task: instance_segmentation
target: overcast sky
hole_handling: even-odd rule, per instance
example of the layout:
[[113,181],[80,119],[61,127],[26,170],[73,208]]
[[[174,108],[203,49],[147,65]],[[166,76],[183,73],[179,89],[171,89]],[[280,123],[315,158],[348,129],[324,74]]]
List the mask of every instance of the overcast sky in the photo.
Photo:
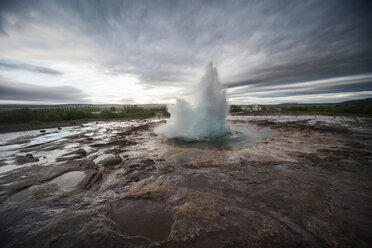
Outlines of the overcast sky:
[[208,62],[212,61],[217,66],[221,82],[226,85],[230,103],[246,104],[255,103],[314,102],[337,102],[347,100],[372,97],[372,1],[345,0],[293,1],[279,0],[245,1],[189,1],[156,1],[121,1],[65,0],[61,1],[3,0],[0,4],[0,104],[15,103],[107,103],[123,104],[146,103],[171,103],[177,97],[187,97],[193,85],[199,81]]

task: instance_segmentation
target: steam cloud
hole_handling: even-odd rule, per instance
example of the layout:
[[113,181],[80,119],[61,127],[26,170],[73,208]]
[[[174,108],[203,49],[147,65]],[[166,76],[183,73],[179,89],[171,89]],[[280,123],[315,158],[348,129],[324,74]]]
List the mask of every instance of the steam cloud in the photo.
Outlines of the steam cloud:
[[219,82],[217,70],[211,62],[207,65],[205,74],[195,89],[194,96],[194,105],[182,99],[177,99],[176,105],[169,105],[168,110],[171,116],[167,123],[157,128],[155,132],[170,138],[182,138],[186,140],[202,140],[226,135],[230,130],[225,120],[228,111],[228,107],[225,90]]

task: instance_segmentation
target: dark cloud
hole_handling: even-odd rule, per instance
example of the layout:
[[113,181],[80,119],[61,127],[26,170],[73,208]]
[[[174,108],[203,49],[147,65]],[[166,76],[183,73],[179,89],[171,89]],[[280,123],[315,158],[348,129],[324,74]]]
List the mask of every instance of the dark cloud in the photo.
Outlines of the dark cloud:
[[119,100],[119,103],[126,104],[131,104],[135,103],[133,98],[129,97],[125,97],[127,98],[123,98]]
[[[196,1],[84,1],[80,0],[52,1],[3,1],[0,7],[0,31],[12,34],[8,30],[22,30],[30,25],[43,27],[47,26],[53,30],[62,30],[75,34],[75,39],[67,42],[86,47],[82,40],[89,39],[88,48],[92,53],[89,62],[94,64],[97,70],[110,74],[132,73],[138,76],[142,84],[158,86],[181,86],[198,78],[205,64],[212,59],[219,68],[222,81],[230,88],[246,86],[274,86],[334,77],[372,73],[372,1],[355,0],[303,1],[292,0],[272,1]],[[342,89],[336,87],[329,87],[329,91]],[[16,16],[16,21],[10,20],[12,15]]]
[[296,61],[292,61],[285,64],[269,66],[257,69],[251,76],[247,75],[245,77],[250,79],[234,82],[226,83],[227,88],[240,87],[246,85],[267,86],[281,84],[295,84],[299,82],[315,80],[327,78],[361,74],[372,72],[372,57],[364,56],[361,53],[359,57],[351,57],[340,53],[332,57],[318,57],[310,59],[302,59],[300,58]]
[[[287,83],[289,84],[272,85],[268,84],[248,85],[229,89],[228,94],[230,99],[234,101],[237,99],[243,99],[244,97],[267,98],[273,99],[278,98],[293,97],[293,96],[297,97],[299,102],[302,102],[303,98],[307,96],[318,96],[319,100],[323,98],[322,102],[327,102],[326,98],[322,97],[322,95],[335,94],[353,95],[353,100],[358,94],[362,97],[372,97],[372,74],[364,74],[364,75],[345,77],[339,77],[307,82],[302,82],[295,84]],[[351,99],[350,96],[344,99]]]
[[[249,94],[259,97],[273,97],[271,96],[280,97],[294,96],[315,95],[334,93],[337,92],[337,93],[358,92],[368,91],[372,91],[372,79],[367,82],[363,82],[352,84],[336,85],[320,87],[313,87],[295,88],[289,87],[278,90],[263,91],[257,90],[252,90]],[[241,95],[236,93],[231,95],[232,97]]]
[[50,87],[18,82],[11,81],[0,77],[0,99],[3,100],[33,101],[42,101],[65,102],[84,102],[88,96],[82,91],[71,86],[64,86]]
[[1,15],[0,16],[0,35],[7,36],[9,35],[5,32],[3,25],[4,20],[3,19]]
[[54,75],[59,75],[63,74],[62,72],[49,68],[45,67],[32,65],[23,63],[14,63],[2,61],[0,61],[0,70],[23,70],[31,72],[38,73]]

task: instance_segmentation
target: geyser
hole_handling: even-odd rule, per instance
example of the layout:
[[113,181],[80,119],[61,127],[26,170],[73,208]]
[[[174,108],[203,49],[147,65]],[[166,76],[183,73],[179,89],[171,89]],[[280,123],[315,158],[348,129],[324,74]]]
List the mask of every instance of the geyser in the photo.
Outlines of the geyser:
[[181,138],[187,140],[204,140],[226,135],[230,130],[225,120],[228,112],[228,107],[225,90],[219,81],[217,70],[211,62],[207,65],[205,74],[195,89],[193,94],[194,98],[194,102],[190,103],[182,99],[177,99],[176,104],[168,106],[168,110],[171,116],[167,123],[157,128],[155,132],[159,134],[164,135],[169,138]]

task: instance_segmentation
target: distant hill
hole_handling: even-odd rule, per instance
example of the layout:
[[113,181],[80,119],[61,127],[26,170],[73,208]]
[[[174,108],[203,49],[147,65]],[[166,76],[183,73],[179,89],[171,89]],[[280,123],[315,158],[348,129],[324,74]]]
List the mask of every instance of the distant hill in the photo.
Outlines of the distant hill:
[[372,103],[372,98],[365,98],[367,99],[351,100],[342,102],[339,104],[365,104]]
[[281,103],[278,105],[295,105],[300,103],[297,102],[289,102],[285,103]]
[[296,104],[294,107],[292,104],[280,105],[265,106],[265,110],[275,110],[277,107],[274,106],[280,106],[280,112],[294,112],[309,113],[334,114],[360,115],[368,116],[372,116],[372,98],[368,98],[366,99],[357,100],[353,100],[337,103],[315,104]]

